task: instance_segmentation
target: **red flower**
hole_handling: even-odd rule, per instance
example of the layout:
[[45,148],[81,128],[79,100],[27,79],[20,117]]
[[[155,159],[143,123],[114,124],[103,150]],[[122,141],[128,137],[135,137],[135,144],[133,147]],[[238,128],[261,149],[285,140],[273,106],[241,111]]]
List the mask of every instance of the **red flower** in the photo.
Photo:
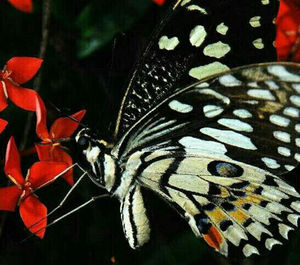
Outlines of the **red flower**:
[[68,167],[65,163],[51,162],[35,162],[28,171],[25,180],[22,175],[20,165],[20,157],[13,137],[11,137],[7,145],[5,166],[4,170],[7,177],[11,180],[14,185],[6,187],[0,188],[0,210],[15,211],[16,206],[18,205],[20,215],[25,225],[31,232],[36,234],[38,237],[43,238],[45,231],[45,227],[47,224],[47,209],[45,205],[40,202],[38,198],[34,193],[35,189],[48,184],[53,178]]
[[[50,131],[47,130],[46,120],[47,112],[42,102],[38,97],[37,102],[36,112],[37,116],[37,121],[36,132],[38,136],[42,141],[41,143],[36,145],[36,149],[40,160],[43,161],[55,161],[64,162],[71,166],[73,163],[71,156],[66,152],[64,147],[60,143],[67,139],[75,132],[79,125],[79,123],[85,115],[86,111],[82,110],[70,116],[76,120],[73,120],[67,117],[65,118],[60,118],[54,121],[54,122],[50,128]],[[73,176],[73,171],[71,168],[68,172],[63,175],[63,177],[70,185],[74,185]]]
[[0,119],[0,133],[2,133],[6,127],[8,123],[6,120]]
[[289,60],[296,61],[300,61],[300,2],[293,0],[281,0],[280,3],[280,7],[279,12],[276,19],[277,30],[276,43],[276,47],[279,61],[284,61]]
[[163,5],[165,2],[165,0],[153,0],[156,4],[161,5]]
[[2,71],[0,69],[0,111],[4,110],[7,106],[7,100],[8,98],[16,105],[23,109],[31,111],[36,111],[36,97],[38,96],[37,92],[31,89],[23,88],[19,85],[29,81],[36,74],[39,69],[41,65],[43,60],[38,58],[32,57],[13,57],[8,61],[6,65]]
[[23,12],[30,13],[34,10],[33,9],[32,0],[9,0],[7,1],[11,4],[17,9]]

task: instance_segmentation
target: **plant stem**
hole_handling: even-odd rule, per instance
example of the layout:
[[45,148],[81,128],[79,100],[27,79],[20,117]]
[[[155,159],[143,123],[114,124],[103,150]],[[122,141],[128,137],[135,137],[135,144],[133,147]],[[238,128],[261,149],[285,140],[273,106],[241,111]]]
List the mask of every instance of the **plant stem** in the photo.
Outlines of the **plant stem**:
[[[42,21],[42,36],[39,53],[39,58],[44,59],[45,57],[48,44],[50,14],[51,8],[51,0],[44,0],[43,4]],[[23,138],[20,145],[20,149],[21,151],[25,149],[28,139],[28,138],[32,125],[34,113],[30,112],[27,117],[27,121],[25,125]],[[36,78],[34,79],[33,88],[38,92],[40,89],[42,78],[42,72],[40,69],[40,71]]]

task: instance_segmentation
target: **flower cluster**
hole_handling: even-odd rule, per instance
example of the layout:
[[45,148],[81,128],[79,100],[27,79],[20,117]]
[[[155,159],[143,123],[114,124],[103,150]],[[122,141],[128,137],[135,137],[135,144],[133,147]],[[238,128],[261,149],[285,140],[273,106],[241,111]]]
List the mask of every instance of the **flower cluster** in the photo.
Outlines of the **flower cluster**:
[[[25,179],[22,175],[20,161],[20,156],[13,137],[10,138],[7,146],[4,171],[11,185],[0,188],[0,210],[10,211],[14,211],[18,205],[20,215],[26,227],[33,233],[43,239],[47,222],[47,209],[45,205],[39,201],[35,191],[53,182],[60,173],[66,170],[62,177],[71,185],[73,185],[73,169],[67,170],[73,163],[71,156],[65,150],[61,143],[72,135],[78,127],[81,120],[85,114],[85,110],[80,111],[69,117],[56,119],[48,131],[47,124],[47,111],[44,103],[39,94],[35,91],[21,86],[33,78],[41,67],[42,59],[31,57],[12,57],[6,64],[0,74],[0,111],[4,110],[10,102],[22,109],[36,113],[36,133],[41,141],[34,146],[40,160],[34,164],[28,169]],[[4,131],[8,123],[6,120],[0,119],[0,133]]]

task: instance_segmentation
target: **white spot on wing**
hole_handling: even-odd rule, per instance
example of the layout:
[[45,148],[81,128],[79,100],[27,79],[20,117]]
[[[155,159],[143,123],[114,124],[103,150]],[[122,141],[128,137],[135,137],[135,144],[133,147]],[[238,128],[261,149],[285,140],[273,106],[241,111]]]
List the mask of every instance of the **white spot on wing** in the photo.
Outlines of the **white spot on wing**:
[[198,84],[194,87],[198,88],[209,87],[209,84],[206,82],[202,82]]
[[295,107],[286,107],[283,112],[284,115],[289,116],[294,118],[298,118],[299,116],[299,109],[293,108]]
[[244,109],[237,109],[233,111],[233,114],[241,118],[251,118],[252,116],[252,115],[248,110]]
[[239,147],[244,149],[253,150],[257,150],[257,147],[254,145],[249,137],[243,135],[230,130],[221,130],[213,128],[206,127],[201,129],[200,128],[200,132],[209,136],[221,142],[223,142],[230,145]]
[[255,16],[253,17],[249,20],[249,24],[253,27],[255,28],[256,27],[260,27],[261,25],[260,21],[261,17],[259,16]]
[[219,81],[222,85],[230,87],[234,86],[238,86],[242,84],[242,82],[233,76],[229,74],[225,75],[224,75],[219,78]]
[[280,223],[279,225],[278,223],[279,232],[283,238],[288,239],[288,235],[289,231],[293,230],[293,228],[286,225],[282,223]]
[[291,203],[291,208],[298,212],[300,212],[300,201],[295,201]]
[[268,90],[262,89],[249,89],[247,92],[248,95],[254,97],[254,98],[258,98],[268,100],[275,100],[275,98],[273,94]]
[[179,142],[181,144],[185,147],[191,149],[193,149],[202,150],[200,151],[205,153],[212,154],[217,154],[227,157],[225,154],[227,151],[227,150],[224,144],[218,142],[212,141],[208,141],[199,139],[192,137],[188,136],[180,139]]
[[253,130],[252,126],[249,124],[244,122],[237,119],[233,119],[223,118],[218,120],[218,123],[231,129],[238,131],[252,132]]
[[196,25],[191,31],[189,36],[190,44],[191,42],[192,46],[199,47],[204,41],[207,35],[207,33],[205,29],[202,25]]
[[293,95],[290,97],[290,101],[295,105],[299,107],[300,107],[300,96]]
[[207,45],[204,49],[203,51],[204,55],[211,57],[218,58],[218,59],[224,57],[231,49],[229,45],[220,41],[217,42],[212,44]]
[[273,238],[269,238],[265,241],[265,245],[268,250],[271,250],[272,249],[274,245],[281,245],[283,244],[279,241]]
[[259,255],[259,253],[257,249],[258,248],[256,248],[253,246],[249,244],[246,244],[243,248],[243,255],[244,253],[245,257],[248,257],[252,255],[252,254],[256,254]]
[[276,169],[280,167],[280,163],[279,165],[276,160],[266,157],[264,157],[260,159],[265,163],[265,165],[268,167],[272,169]]
[[206,77],[216,74],[226,71],[230,69],[229,67],[217,61],[206,65],[193,68],[189,71],[189,74],[190,76],[200,80]]
[[268,72],[278,77],[283,81],[300,82],[300,76],[289,72],[287,70],[284,66],[280,65],[271,65],[273,66],[268,66]]
[[300,93],[300,84],[292,84],[292,87],[297,91],[295,92]]
[[226,26],[223,22],[221,23],[216,27],[216,31],[222,35],[226,35],[226,34],[228,30],[228,26]]
[[247,86],[251,87],[258,88],[258,83],[256,82],[249,82],[248,81]]
[[188,10],[193,11],[199,11],[203,14],[206,15],[208,14],[206,10],[203,8],[197,5],[191,5],[187,7]]
[[206,117],[208,118],[212,118],[219,115],[220,114],[225,110],[222,107],[214,105],[205,105],[203,108],[203,112]]
[[279,88],[279,86],[273,81],[267,80],[269,81],[265,81],[265,82],[271,90],[278,90]]
[[248,238],[244,231],[238,226],[238,225],[234,224],[228,227],[228,228],[224,233],[226,237],[230,242],[236,246],[239,246],[240,242],[242,239],[247,240]]
[[283,127],[287,127],[289,125],[290,121],[290,120],[284,117],[274,114],[271,114],[269,118],[270,122],[276,125]]
[[289,157],[291,154],[290,148],[289,150],[288,148],[279,146],[277,150],[278,150],[278,153],[284,156]]
[[295,168],[294,166],[290,165],[286,165],[284,166],[286,170],[291,171]]
[[162,36],[159,40],[158,44],[160,49],[173,50],[174,50],[179,43],[179,41],[177,37],[168,38],[167,36]]
[[287,218],[294,226],[297,226],[298,224],[298,220],[300,217],[298,214],[289,214]]
[[264,44],[263,43],[262,38],[257,38],[259,39],[255,39],[252,43],[255,48],[259,49],[263,49],[264,48]]
[[189,3],[191,0],[184,0],[181,2],[181,6],[183,6]]
[[297,160],[299,163],[300,161],[300,154],[299,153],[295,153],[294,157],[296,161]]
[[178,112],[183,113],[188,113],[192,111],[193,109],[194,108],[190,105],[183,103],[182,103],[177,100],[173,100],[168,104],[171,109]]
[[296,124],[295,126],[295,130],[299,133],[300,133],[300,124]]
[[264,5],[268,5],[270,3],[269,0],[261,0],[261,3]]
[[295,141],[296,146],[299,147],[300,147],[300,138],[296,138]]
[[230,99],[228,97],[224,96],[221,94],[213,90],[208,88],[209,89],[201,89],[197,91],[202,94],[214,96],[216,98],[220,100],[227,105],[230,103]]
[[291,137],[289,133],[281,131],[274,131],[273,134],[274,137],[279,140],[286,143],[290,143]]

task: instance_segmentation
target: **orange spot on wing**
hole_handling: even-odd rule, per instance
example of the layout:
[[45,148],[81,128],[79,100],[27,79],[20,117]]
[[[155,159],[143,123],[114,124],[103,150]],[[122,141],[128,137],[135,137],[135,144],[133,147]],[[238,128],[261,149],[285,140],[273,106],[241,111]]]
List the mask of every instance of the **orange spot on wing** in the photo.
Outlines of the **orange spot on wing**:
[[211,211],[207,211],[205,212],[214,223],[219,223],[223,220],[227,218],[226,217],[224,213],[221,209],[217,208],[215,210]]
[[219,249],[221,244],[222,244],[223,240],[221,235],[218,230],[215,226],[212,226],[208,231],[208,233],[203,235],[204,240],[208,243],[207,244],[215,249]]
[[237,222],[241,224],[249,218],[249,215],[248,215],[242,211],[240,210],[235,210],[237,211],[229,212],[230,216],[232,216]]

